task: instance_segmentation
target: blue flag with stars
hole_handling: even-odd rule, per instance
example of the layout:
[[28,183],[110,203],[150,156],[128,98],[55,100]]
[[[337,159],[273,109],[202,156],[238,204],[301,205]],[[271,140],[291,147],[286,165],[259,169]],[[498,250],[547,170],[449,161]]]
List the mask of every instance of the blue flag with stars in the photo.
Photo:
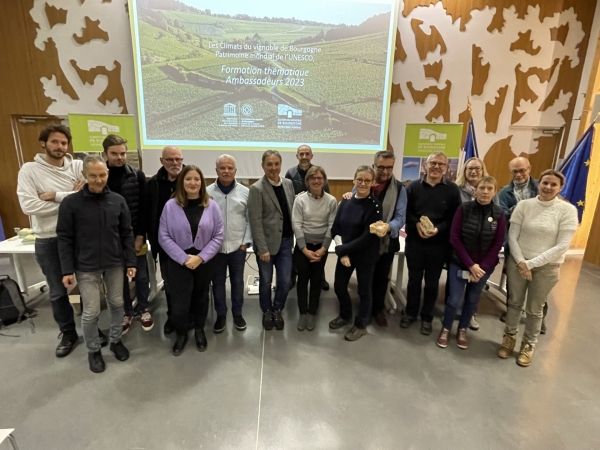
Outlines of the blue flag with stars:
[[474,126],[473,119],[471,118],[468,124],[468,130],[465,142],[464,149],[464,162],[471,158],[475,157],[479,158],[478,146],[477,145]]
[[592,124],[576,144],[573,150],[563,162],[558,170],[564,174],[566,178],[566,182],[560,193],[563,197],[577,208],[579,222],[581,223],[583,213],[585,206],[586,189],[591,158],[591,151],[594,134],[594,124]]

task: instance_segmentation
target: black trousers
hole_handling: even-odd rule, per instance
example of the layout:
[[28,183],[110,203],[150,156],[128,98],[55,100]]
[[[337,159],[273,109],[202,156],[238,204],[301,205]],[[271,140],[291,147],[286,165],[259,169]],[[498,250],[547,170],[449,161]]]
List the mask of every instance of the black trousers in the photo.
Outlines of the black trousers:
[[372,292],[373,299],[372,306],[372,315],[374,316],[384,310],[385,297],[388,291],[389,279],[389,273],[393,263],[394,256],[394,252],[389,252],[381,255],[374,268]]
[[433,243],[424,241],[406,240],[405,254],[408,270],[407,303],[405,311],[405,315],[415,318],[419,315],[422,282],[424,278],[425,283],[423,299],[423,303],[420,316],[423,321],[430,322],[433,320],[433,309],[438,295],[439,285],[439,281],[443,266],[448,261],[450,252],[450,245],[445,243]]
[[[319,305],[326,255],[318,262],[312,262],[305,256],[296,244],[294,251],[293,259],[298,275],[296,287],[298,301],[298,305],[300,314],[307,314],[316,315]],[[322,246],[321,244],[307,244],[306,248],[311,251],[319,250]],[[309,281],[310,283],[310,298],[309,295]]]
[[195,328],[204,329],[206,318],[208,313],[209,301],[208,292],[213,270],[213,265],[211,261],[203,263],[194,270],[188,268],[179,264],[169,258],[168,267],[169,288],[171,295],[171,310],[170,319],[178,335],[186,335],[188,331],[188,325],[191,319],[194,323]]
[[351,267],[344,266],[338,259],[335,271],[334,289],[340,303],[340,317],[346,320],[351,320],[352,316],[352,304],[350,295],[348,291],[348,286],[352,273],[356,270],[358,285],[358,292],[360,300],[359,312],[355,319],[354,325],[358,328],[365,329],[370,321],[372,304],[372,293],[373,273],[375,269],[375,263],[367,261],[361,261],[359,257],[350,258]]
[[161,271],[161,275],[164,282],[164,286],[166,298],[167,306],[167,317],[170,318],[171,312],[171,297],[168,272],[169,267],[170,263],[169,264],[170,259],[166,253],[160,249],[158,254],[160,267]]

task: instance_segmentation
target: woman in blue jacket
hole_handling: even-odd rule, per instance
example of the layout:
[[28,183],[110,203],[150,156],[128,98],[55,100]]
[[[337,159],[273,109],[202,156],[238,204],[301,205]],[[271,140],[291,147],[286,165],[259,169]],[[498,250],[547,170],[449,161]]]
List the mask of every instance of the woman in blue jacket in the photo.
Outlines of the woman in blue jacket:
[[187,164],[178,177],[176,190],[173,198],[167,202],[161,216],[159,230],[159,244],[169,257],[167,274],[172,296],[170,321],[173,323],[177,336],[172,353],[177,356],[183,352],[188,339],[188,325],[190,317],[194,321],[196,346],[199,351],[206,351],[207,343],[204,328],[208,310],[208,290],[212,273],[212,265],[210,261],[220,249],[223,242],[223,224],[221,212],[217,204],[207,194],[205,180],[201,171],[197,166]]

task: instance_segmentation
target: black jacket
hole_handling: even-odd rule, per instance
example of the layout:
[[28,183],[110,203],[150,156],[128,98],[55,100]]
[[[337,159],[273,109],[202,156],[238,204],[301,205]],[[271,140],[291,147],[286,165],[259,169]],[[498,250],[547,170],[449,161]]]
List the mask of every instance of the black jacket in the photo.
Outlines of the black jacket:
[[[295,196],[302,192],[308,191],[308,187],[305,181],[306,171],[302,171],[298,166],[294,166],[286,171],[285,178],[290,179],[293,183]],[[330,193],[330,189],[328,183],[324,183],[323,189],[325,192]]]
[[158,230],[161,215],[165,205],[175,191],[177,180],[170,181],[168,177],[168,173],[164,167],[161,167],[156,174],[147,182],[147,198],[146,202],[149,216],[147,219],[148,227],[148,239],[150,243],[153,256],[156,258],[160,250],[160,246],[158,242]]
[[[118,168],[109,168],[109,176],[108,185],[111,191],[119,194],[124,197],[130,212],[131,220],[131,225],[135,236],[141,236],[146,237],[148,225],[147,220],[148,215],[146,201],[147,182],[145,174],[140,170],[136,169],[127,163],[120,172]],[[118,179],[115,179],[116,172],[120,174]]]
[[94,272],[116,267],[136,267],[136,258],[133,233],[130,221],[130,213],[124,198],[105,187],[102,193],[96,194],[90,192],[86,184],[82,190],[66,197],[60,204],[57,225],[57,231],[59,255],[63,275],[72,275],[75,271]]

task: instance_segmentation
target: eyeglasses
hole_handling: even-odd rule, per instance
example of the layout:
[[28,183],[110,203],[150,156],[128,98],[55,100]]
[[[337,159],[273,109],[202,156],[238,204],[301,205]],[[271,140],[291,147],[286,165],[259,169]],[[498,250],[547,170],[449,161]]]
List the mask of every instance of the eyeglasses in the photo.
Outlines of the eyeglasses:
[[438,167],[442,168],[448,165],[446,163],[438,162],[432,162],[434,161],[427,163],[432,167]]
[[376,168],[377,170],[382,172],[385,171],[392,171],[394,167],[395,166],[376,166]]
[[482,167],[468,167],[467,166],[466,171],[471,172],[480,172],[482,169]]
[[530,168],[527,168],[523,169],[519,169],[511,170],[511,173],[514,175],[520,174],[522,175],[526,173],[529,169]]
[[319,182],[324,180],[324,178],[322,177],[314,177],[314,176],[309,179],[311,181],[315,181]]
[[183,162],[183,158],[160,158],[164,161],[170,164],[178,163],[182,163]]
[[370,179],[366,180],[367,179],[355,179],[356,184],[363,185],[363,184],[366,185],[370,184],[374,181]]

